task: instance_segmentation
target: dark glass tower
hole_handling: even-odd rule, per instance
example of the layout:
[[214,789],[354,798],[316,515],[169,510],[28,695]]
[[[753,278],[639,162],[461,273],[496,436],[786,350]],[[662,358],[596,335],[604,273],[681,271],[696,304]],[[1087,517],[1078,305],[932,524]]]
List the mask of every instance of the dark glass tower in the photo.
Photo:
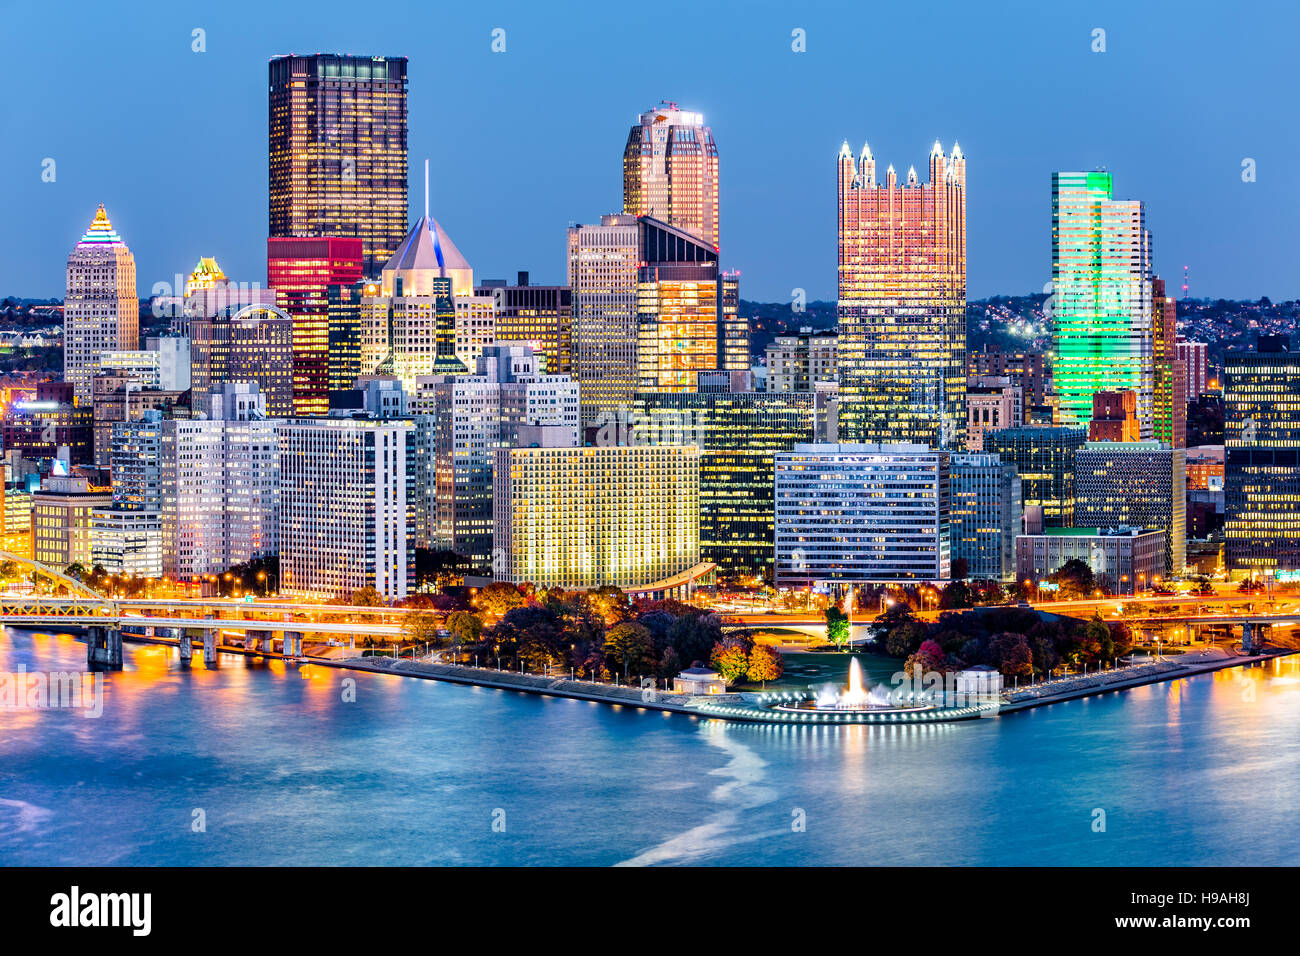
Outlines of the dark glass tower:
[[363,240],[363,267],[365,276],[374,278],[400,244],[407,230],[407,59],[393,58],[317,54],[309,56],[285,55],[269,60],[269,237],[355,237]]

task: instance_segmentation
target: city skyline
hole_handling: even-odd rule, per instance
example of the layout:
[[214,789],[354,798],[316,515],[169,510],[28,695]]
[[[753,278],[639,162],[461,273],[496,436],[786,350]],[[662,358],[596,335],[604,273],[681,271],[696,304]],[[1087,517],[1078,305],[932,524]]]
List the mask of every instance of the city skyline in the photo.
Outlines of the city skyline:
[[[581,109],[557,108],[564,77],[551,54],[619,25],[619,13],[597,9],[583,30],[562,33],[524,8],[503,8],[492,22],[451,12],[444,32],[454,44],[410,43],[411,29],[295,23],[279,11],[260,11],[256,40],[237,39],[232,28],[245,10],[236,3],[224,16],[158,16],[136,25],[155,54],[146,73],[126,62],[120,82],[134,84],[133,111],[84,112],[61,76],[6,110],[23,146],[0,159],[9,181],[31,185],[5,193],[6,218],[49,224],[27,239],[11,233],[0,253],[0,289],[11,295],[57,298],[60,274],[50,267],[101,200],[137,255],[142,297],[204,256],[215,256],[236,281],[266,281],[259,254],[265,233],[265,72],[272,57],[306,49],[410,58],[410,163],[433,159],[433,209],[483,275],[509,275],[526,268],[538,283],[563,282],[565,225],[595,220],[622,207],[622,155],[630,122],[665,98],[702,115],[718,143],[727,268],[740,269],[746,299],[780,302],[802,287],[810,300],[834,297],[834,203],[827,195],[827,163],[844,137],[867,137],[878,156],[910,157],[942,135],[981,160],[971,187],[968,296],[1037,291],[1050,276],[1050,174],[1059,169],[1109,168],[1120,195],[1141,196],[1162,242],[1157,269],[1169,278],[1189,264],[1192,295],[1281,299],[1299,295],[1282,253],[1297,228],[1284,214],[1300,195],[1300,187],[1278,175],[1296,135],[1285,127],[1261,142],[1260,114],[1285,108],[1273,86],[1222,76],[1249,32],[1233,23],[1214,27],[1217,58],[1196,68],[1178,52],[1204,47],[1211,28],[1154,11],[1091,10],[1087,18],[1030,10],[981,17],[977,48],[966,50],[972,13],[956,6],[930,57],[967,55],[970,80],[959,89],[914,67],[919,50],[903,34],[881,47],[880,76],[901,76],[909,105],[866,109],[830,81],[841,76],[854,14],[794,13],[760,5],[742,22],[730,17],[721,62],[751,71],[752,81],[738,86],[689,72],[690,80],[612,79],[583,97]],[[74,83],[91,52],[80,45],[120,37],[106,12],[86,11],[84,29],[66,38],[23,11],[5,11],[4,19],[38,54],[56,42]],[[526,165],[495,136],[448,137],[458,119],[469,115],[499,120],[518,141],[565,126],[563,146],[531,151]],[[1103,126],[1068,122],[1058,102],[1087,96],[1115,118]],[[220,131],[216,149],[176,151],[165,145],[213,138],[205,123]],[[409,166],[408,224],[415,217],[420,176]],[[690,38],[667,61],[686,63],[706,40]],[[770,241],[774,208],[793,247]],[[1267,37],[1249,36],[1253,63],[1266,60]],[[454,108],[438,105],[454,72],[459,100]],[[491,32],[500,21],[506,52],[493,54]],[[85,153],[80,136],[99,135],[103,148]],[[1092,53],[1095,29],[1105,29],[1106,52]],[[55,182],[41,182],[44,159],[54,159]],[[191,52],[193,29],[203,29],[204,53]],[[806,53],[793,52],[795,29],[805,31]],[[1242,181],[1246,159],[1254,161],[1256,180]],[[1140,78],[1145,96],[1124,99]],[[1020,82],[1026,69],[1042,82]],[[507,96],[520,106],[501,113]]]

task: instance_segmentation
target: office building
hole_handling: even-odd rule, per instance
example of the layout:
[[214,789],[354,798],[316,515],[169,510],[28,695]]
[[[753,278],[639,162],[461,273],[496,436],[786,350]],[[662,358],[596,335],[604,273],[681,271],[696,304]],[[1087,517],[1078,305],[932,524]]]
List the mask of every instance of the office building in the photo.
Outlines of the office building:
[[1154,315],[1151,242],[1142,201],[1113,199],[1110,172],[1054,172],[1052,179],[1053,269],[1052,311],[1055,333],[1053,383],[1057,398],[1057,424],[1065,426],[1087,425],[1091,412],[1094,392],[1132,390],[1138,395],[1138,417],[1142,439],[1154,436]]
[[1176,341],[1176,300],[1165,294],[1165,285],[1162,279],[1152,279],[1153,314],[1153,438],[1175,448],[1186,448],[1186,364],[1178,355]]
[[[972,376],[1004,376],[1010,378],[1012,385],[1021,389],[1026,408],[1047,406],[1052,389],[1051,364],[1045,353],[1031,350],[1013,351],[986,346],[983,351],[975,351],[968,354],[969,371]],[[1026,412],[1025,423],[1033,421]]]
[[1016,579],[1040,584],[1071,560],[1078,560],[1088,565],[1098,588],[1108,593],[1128,596],[1150,586],[1164,575],[1166,556],[1166,534],[1163,530],[1137,527],[1049,528],[1040,534],[1023,535],[1016,538]]
[[409,421],[333,417],[289,420],[278,424],[280,488],[279,552],[282,593],[301,598],[327,601],[372,586],[388,601],[405,597],[413,567],[413,537],[408,511],[407,458],[412,425]]
[[275,289],[278,308],[292,317],[294,352],[293,369],[294,407],[296,415],[324,415],[328,410],[329,372],[329,311],[332,286],[351,287],[362,279],[363,263],[362,239],[327,236],[312,238],[275,237],[267,239],[268,284]]
[[608,585],[627,589],[662,584],[666,590],[679,578],[686,584],[694,573],[702,573],[699,544],[699,448],[691,446],[544,447],[540,445],[497,449],[493,478],[495,578],[517,583],[530,582],[537,588],[592,589]]
[[48,473],[54,459],[60,456],[60,449],[66,449],[66,462],[73,465],[92,463],[94,456],[94,422],[93,409],[89,399],[83,401],[75,395],[73,383],[43,382],[37,385],[33,397],[13,400],[4,410],[3,429],[3,446],[6,451],[17,450],[24,458],[36,461],[41,470]]
[[265,400],[255,383],[223,383],[209,396],[207,409],[195,408],[196,418],[163,420],[161,437],[163,568],[166,574],[180,581],[196,581],[278,551],[278,459],[275,421],[265,419]]
[[913,167],[902,182],[891,165],[882,182],[877,180],[875,160],[866,144],[855,161],[846,141],[838,157],[838,353],[841,438],[851,442],[920,442],[936,448],[961,448],[965,442],[966,179],[965,160],[956,143],[949,158],[936,141],[929,156],[929,182],[921,183]]
[[691,234],[716,252],[719,247],[719,179],[718,152],[711,128],[705,125],[702,114],[679,109],[676,103],[664,101],[655,108],[641,113],[629,134],[624,153],[624,213],[633,216],[647,216]]
[[1015,572],[1015,539],[1022,529],[1021,480],[1013,465],[1004,463],[997,454],[952,454],[950,468],[951,498],[950,516],[951,560],[966,560],[968,578],[1001,581],[1011,580]]
[[56,467],[55,473],[44,480],[40,488],[32,493],[31,504],[33,555],[36,562],[61,571],[76,563],[88,572],[93,566],[92,543],[92,515],[95,510],[112,504],[112,496],[107,488],[91,486],[88,479],[66,475],[66,469]]
[[1300,362],[1285,336],[1260,336],[1255,351],[1234,350],[1224,354],[1225,449],[1225,563],[1234,575],[1300,570]]
[[275,238],[302,237],[345,237],[360,240],[360,272],[371,278],[396,250],[407,228],[408,155],[407,150],[407,59],[317,54],[276,56],[269,61],[269,236]]
[[1158,442],[1087,442],[1075,452],[1075,496],[1074,525],[1078,527],[1110,527],[1123,526],[1159,529],[1165,534],[1166,558],[1162,576],[1181,575],[1184,571],[1186,555],[1186,485],[1184,448],[1172,449]]
[[571,374],[573,369],[572,314],[572,291],[566,286],[535,286],[529,284],[529,273],[520,271],[516,286],[480,284],[480,289],[489,289],[494,298],[495,340],[503,342],[528,342],[537,355],[545,359],[544,371],[554,374]]
[[272,418],[288,417],[294,415],[294,317],[274,306],[248,306],[243,308],[233,307],[214,317],[196,317],[191,321],[192,387],[191,404],[194,409],[201,411],[209,407],[211,396],[219,392],[224,383],[255,382],[264,403],[266,416]]
[[696,390],[699,373],[718,369],[725,343],[719,338],[722,292],[716,247],[704,243],[689,232],[644,216],[638,221],[640,252],[636,301],[637,323],[636,351],[640,389],[676,392]]
[[833,331],[815,331],[810,327],[801,327],[796,335],[777,335],[765,350],[766,390],[770,392],[813,391],[821,384],[834,384],[838,387],[838,372],[836,358],[837,333]]
[[92,380],[99,354],[104,351],[137,349],[139,344],[139,301],[137,297],[135,260],[127,245],[114,229],[101,203],[90,225],[67,259],[67,290],[64,302],[64,380],[72,385],[77,399],[88,407],[92,399]]
[[1140,440],[1140,428],[1137,416],[1137,394],[1133,390],[1099,391],[1093,394],[1093,409],[1088,428],[1088,441],[1135,442]]
[[1179,336],[1176,340],[1176,354],[1179,361],[1183,362],[1185,370],[1185,401],[1188,402],[1209,391],[1208,356],[1208,343],[1191,341]]
[[869,582],[937,581],[950,577],[950,453],[914,444],[842,444],[805,444],[775,455],[775,580],[777,587],[835,585]]
[[774,455],[816,440],[814,393],[808,391],[775,393],[728,387],[721,391],[639,393],[625,443],[662,444],[695,444],[700,447],[699,530],[701,559],[717,565],[720,574],[731,579],[754,577],[770,581],[773,565],[774,531]]
[[581,388],[581,416],[583,427],[594,423],[601,413],[629,407],[639,383],[637,356],[637,294],[639,251],[639,224],[633,215],[605,215],[599,225],[570,225],[567,235],[568,284],[572,292],[573,314],[573,373]]
[[521,426],[553,426],[563,429],[563,445],[577,446],[579,430],[579,388],[569,375],[544,375],[532,347],[523,343],[502,343],[485,347],[474,374],[438,376],[419,380],[425,391],[432,391],[434,428],[433,482],[426,505],[435,549],[449,550],[465,557],[485,574],[491,569],[493,528],[492,477],[495,449],[517,445]]
[[721,274],[721,327],[719,333],[719,355],[718,368],[729,371],[749,371],[752,363],[750,352],[750,336],[748,319],[740,314],[739,271],[728,271]]
[[987,432],[1004,428],[1015,428],[1023,425],[1023,389],[1012,384],[1010,376],[976,376],[968,379],[966,394],[967,403],[966,442],[966,451],[979,452],[984,450],[984,436]]
[[1032,527],[1069,527],[1074,524],[1075,498],[1075,451],[1086,442],[1086,430],[1082,428],[1051,428],[1034,426],[988,432],[984,437],[984,450],[999,455],[1003,461],[1014,466],[1022,482],[1022,501],[1027,523]]

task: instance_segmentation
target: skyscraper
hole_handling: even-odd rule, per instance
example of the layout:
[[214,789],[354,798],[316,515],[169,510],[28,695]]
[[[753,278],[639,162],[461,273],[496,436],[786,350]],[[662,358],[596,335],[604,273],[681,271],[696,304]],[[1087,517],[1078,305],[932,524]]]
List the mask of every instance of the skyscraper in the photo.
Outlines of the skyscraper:
[[1099,528],[1122,526],[1161,529],[1165,534],[1165,574],[1183,574],[1186,556],[1185,505],[1186,500],[1185,451],[1153,441],[1127,442],[1087,442],[1075,452],[1075,490],[1074,523],[1076,527]]
[[268,284],[276,289],[277,305],[293,318],[293,350],[294,409],[296,415],[324,415],[328,410],[329,370],[329,316],[332,286],[350,286],[362,279],[363,241],[355,238],[272,238],[268,239]]
[[93,399],[93,379],[99,354],[104,351],[137,349],[139,342],[139,301],[137,297],[135,262],[129,249],[113,227],[101,203],[89,228],[69,255],[67,265],[67,289],[64,306],[64,380],[72,384],[76,398],[88,407]]
[[648,216],[690,233],[717,250],[719,245],[719,191],[718,152],[711,128],[705,126],[702,114],[679,109],[676,103],[664,101],[656,108],[642,113],[630,131],[624,153],[624,213],[635,216]]
[[1224,356],[1225,445],[1225,563],[1230,571],[1300,570],[1300,360],[1284,337],[1261,336],[1255,351],[1229,351]]
[[838,277],[840,417],[840,439],[850,442],[914,442],[936,447],[962,447],[965,438],[966,174],[964,157],[956,143],[949,158],[936,141],[929,156],[929,182],[921,183],[913,167],[902,184],[891,165],[883,183],[877,181],[875,159],[865,144],[856,161],[846,141],[838,157]]
[[216,316],[191,319],[191,407],[202,412],[209,407],[209,396],[219,391],[223,383],[252,382],[257,384],[265,405],[266,416],[273,418],[291,417],[294,413],[294,359],[293,342],[294,318],[274,307],[249,306],[229,308]]
[[1178,348],[1176,332],[1176,300],[1165,294],[1164,279],[1152,278],[1153,312],[1152,334],[1153,350],[1153,438],[1176,448],[1186,448],[1186,363]]
[[637,279],[637,363],[640,388],[675,392],[696,390],[699,372],[719,369],[722,352],[719,339],[722,293],[716,248],[698,240],[689,232],[648,217],[638,219],[640,258]]
[[599,224],[570,226],[567,237],[568,283],[572,291],[573,375],[580,383],[583,426],[593,423],[602,412],[629,405],[638,385],[637,348],[637,284],[639,253],[639,229],[637,217],[629,215],[605,215]]
[[407,59],[317,54],[308,56],[285,55],[272,58],[269,64],[269,237],[352,237],[362,239],[362,271],[369,278],[393,255],[407,229]]
[[1154,345],[1151,241],[1141,200],[1113,200],[1110,172],[1054,172],[1052,179],[1053,265],[1052,311],[1055,329],[1054,385],[1058,400],[1056,423],[1064,426],[1087,425],[1092,411],[1092,395],[1098,391],[1134,390],[1138,396],[1138,421],[1143,439],[1154,437]]

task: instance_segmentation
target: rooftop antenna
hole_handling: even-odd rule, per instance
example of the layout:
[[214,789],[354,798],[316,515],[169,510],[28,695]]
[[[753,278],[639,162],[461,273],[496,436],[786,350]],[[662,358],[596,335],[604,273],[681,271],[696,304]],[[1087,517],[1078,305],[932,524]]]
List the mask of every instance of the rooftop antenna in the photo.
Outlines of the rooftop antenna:
[[1187,300],[1189,293],[1189,268],[1186,264],[1183,269],[1182,297]]
[[429,215],[429,160],[427,157],[424,162],[424,216],[426,223],[426,227],[428,227]]

